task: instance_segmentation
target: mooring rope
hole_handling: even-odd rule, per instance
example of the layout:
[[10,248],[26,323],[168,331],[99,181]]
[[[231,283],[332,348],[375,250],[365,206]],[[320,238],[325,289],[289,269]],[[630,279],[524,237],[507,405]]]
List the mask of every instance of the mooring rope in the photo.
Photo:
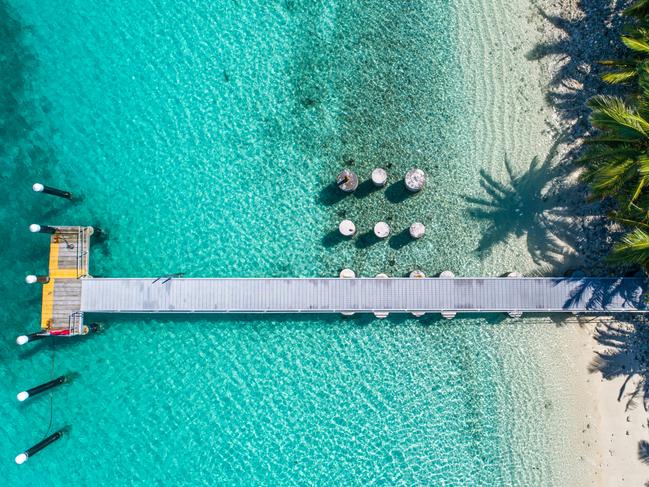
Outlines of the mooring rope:
[[[55,360],[56,346],[56,337],[50,337],[51,349],[52,353],[51,354],[51,361],[50,380],[54,379]],[[51,390],[49,394],[50,404],[50,414],[49,423],[46,431],[44,435],[43,434],[43,439],[49,435],[53,422],[53,393]]]

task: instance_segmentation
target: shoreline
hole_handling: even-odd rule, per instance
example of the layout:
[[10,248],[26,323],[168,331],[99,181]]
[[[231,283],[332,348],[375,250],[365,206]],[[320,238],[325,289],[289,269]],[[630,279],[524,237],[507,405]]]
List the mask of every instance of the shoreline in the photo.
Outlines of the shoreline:
[[[584,101],[597,93],[615,93],[615,88],[604,84],[600,79],[601,67],[596,64],[598,60],[617,56],[621,46],[618,35],[621,6],[616,9],[605,6],[585,6],[575,0],[541,1],[535,4],[544,18],[542,40],[547,52],[539,58],[547,85],[545,91],[548,101],[560,101],[553,106],[554,119],[568,139],[558,154],[559,164],[566,166],[567,173],[558,181],[556,193],[561,205],[569,209],[576,236],[570,267],[588,268],[593,272],[603,274],[608,270],[604,260],[612,242],[611,235],[620,230],[604,217],[608,210],[597,202],[586,204],[587,188],[577,182],[578,168],[570,166],[582,147],[584,137],[590,130],[587,118],[589,113]],[[638,356],[628,352],[629,340],[638,340],[636,329],[644,326],[640,321],[633,323],[607,317],[566,319],[562,327],[575,329],[568,340],[567,355],[557,355],[557,361],[574,375],[570,381],[575,393],[583,399],[573,412],[574,421],[583,426],[579,438],[580,459],[592,469],[591,478],[577,480],[577,485],[639,485],[649,480],[649,465],[641,460],[639,454],[640,445],[649,438],[647,430],[647,413],[643,406],[643,397],[636,398],[634,407],[629,407],[629,391],[634,391],[642,377],[631,372],[641,370]],[[596,42],[593,36],[608,37],[606,42]],[[563,46],[566,51],[551,53],[556,46]],[[609,374],[612,360],[616,374]]]
[[[575,420],[585,424],[580,438],[581,458],[594,469],[589,485],[639,485],[649,480],[649,465],[640,459],[640,445],[649,438],[647,430],[647,413],[643,405],[642,391],[630,404],[630,391],[634,391],[643,377],[631,372],[641,370],[640,357],[630,352],[628,340],[639,339],[635,331],[645,327],[640,320],[633,323],[607,317],[592,319],[567,319],[564,326],[578,328],[571,341],[576,352],[573,356],[567,355],[565,366],[575,374],[571,382],[582,399],[582,408],[575,410]],[[536,5],[546,16],[542,37],[546,47],[565,45],[567,50],[561,55],[555,54],[539,59],[548,82],[547,95],[549,100],[568,100],[566,104],[553,107],[555,117],[563,133],[568,133],[568,142],[561,150],[559,164],[570,165],[583,144],[583,137],[589,130],[585,100],[596,94],[614,92],[615,88],[605,85],[599,78],[601,69],[596,63],[601,59],[616,57],[621,44],[618,40],[621,7],[615,9],[604,6],[584,7],[574,0],[542,1]],[[608,212],[599,203],[583,204],[588,190],[576,181],[577,168],[567,166],[568,172],[558,186],[559,198],[569,209],[581,208],[570,221],[577,227],[576,264],[600,273],[606,272],[604,260],[612,241],[611,235],[619,230],[603,216]],[[610,40],[603,43],[594,42],[593,37],[602,33]],[[600,26],[600,31],[593,30],[593,26]],[[612,365],[616,373],[609,373]]]
[[[477,140],[475,152],[483,151],[496,168],[504,150],[514,163],[515,174],[534,179],[534,196],[543,202],[532,208],[523,210],[532,223],[510,222],[528,232],[528,236],[512,234],[485,262],[483,271],[488,272],[508,254],[515,256],[519,269],[528,275],[560,274],[582,269],[590,275],[610,275],[611,271],[605,260],[618,227],[604,216],[609,212],[604,203],[588,201],[588,188],[578,181],[579,168],[574,162],[590,129],[586,100],[599,93],[616,93],[616,89],[600,81],[602,69],[596,61],[619,56],[623,46],[619,41],[621,5],[586,5],[577,0],[521,0],[507,6],[491,4],[488,17],[500,19],[497,28],[486,24],[463,28],[460,38],[471,37],[462,54],[462,64],[471,67],[464,75],[464,86],[477,86],[471,97],[490,100],[488,109],[473,110],[481,133],[490,132],[489,141]],[[542,412],[548,431],[529,431],[529,420],[537,410],[519,401],[511,408],[519,410],[517,441],[525,448],[542,438],[546,439],[553,481],[578,486],[639,485],[649,480],[649,465],[639,457],[640,442],[649,441],[647,414],[639,397],[633,410],[627,408],[628,392],[633,390],[642,376],[634,375],[626,383],[625,396],[618,398],[628,376],[625,371],[643,371],[636,357],[618,351],[629,343],[609,343],[605,337],[608,331],[619,329],[629,332],[626,340],[637,340],[637,334],[628,331],[647,325],[629,323],[614,318],[568,317],[557,323],[547,320],[526,319],[540,327],[532,331],[509,331],[524,340],[539,372],[541,393],[551,406]],[[604,374],[593,365],[598,354],[615,355],[616,375]],[[530,160],[536,156],[549,159],[552,174],[544,179],[530,171]],[[541,228],[545,237],[539,246],[531,245],[529,232]],[[484,75],[482,65],[472,59],[483,59],[490,70]],[[514,72],[505,74],[503,66],[509,66]],[[505,29],[511,33],[508,39],[501,35]],[[512,179],[513,194],[519,190]]]

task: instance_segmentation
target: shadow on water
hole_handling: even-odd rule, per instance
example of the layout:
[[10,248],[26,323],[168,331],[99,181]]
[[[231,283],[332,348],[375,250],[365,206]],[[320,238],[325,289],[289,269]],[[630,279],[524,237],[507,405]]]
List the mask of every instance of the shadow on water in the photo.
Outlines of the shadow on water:
[[373,230],[371,230],[366,232],[359,235],[358,236],[355,241],[355,246],[360,249],[365,249],[370,247],[382,241],[374,234]]
[[[480,184],[487,195],[483,197],[464,196],[465,201],[472,205],[468,210],[470,216],[487,224],[478,245],[477,252],[491,252],[496,245],[506,242],[510,237],[525,237],[528,252],[536,264],[557,267],[570,266],[573,262],[567,259],[566,250],[572,258],[576,258],[580,243],[574,228],[574,212],[561,201],[562,192],[567,190],[556,182],[565,174],[565,169],[560,165],[553,163],[560,140],[553,144],[544,161],[537,158],[532,159],[529,169],[522,173],[515,173],[510,160],[506,156],[504,162],[508,180],[502,183],[482,169]],[[591,208],[594,215],[596,208]],[[586,206],[583,211],[589,211]]]
[[394,183],[387,187],[385,193],[386,198],[389,202],[397,204],[402,202],[416,195],[416,193],[413,193],[407,190],[403,181],[403,180]]
[[322,238],[322,245],[327,248],[333,247],[349,239],[342,236],[338,230],[333,230],[328,233]]
[[389,244],[392,249],[398,250],[415,241],[410,235],[409,230],[410,229],[406,229],[401,232],[392,236],[389,241]]
[[372,181],[368,179],[359,184],[358,188],[354,192],[353,194],[355,198],[364,198],[382,189],[382,188],[375,186]]
[[546,97],[549,104],[553,106],[563,121],[568,123],[569,127],[566,133],[574,140],[585,135],[589,129],[586,101],[595,94],[611,93],[617,90],[601,81],[601,76],[605,68],[599,64],[600,60],[623,57],[624,50],[618,39],[624,19],[620,15],[623,8],[631,2],[625,0],[621,2],[580,0],[577,6],[582,15],[570,13],[570,17],[550,14],[537,6],[538,12],[545,21],[562,32],[561,37],[555,40],[540,43],[525,55],[528,60],[539,60],[549,57],[559,58],[560,68],[550,81]]
[[344,192],[333,182],[322,189],[319,194],[319,201],[323,204],[329,206],[333,205],[343,200],[347,196],[350,194]]

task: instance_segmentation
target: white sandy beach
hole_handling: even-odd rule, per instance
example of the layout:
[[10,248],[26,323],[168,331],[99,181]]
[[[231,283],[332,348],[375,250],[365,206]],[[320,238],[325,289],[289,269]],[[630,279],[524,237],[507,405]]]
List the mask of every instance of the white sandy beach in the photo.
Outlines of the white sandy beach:
[[[640,445],[649,439],[649,432],[647,428],[648,416],[645,409],[642,395],[634,398],[634,393],[642,377],[634,372],[642,369],[642,362],[647,360],[626,349],[627,345],[624,341],[612,341],[610,346],[603,345],[596,337],[619,330],[632,333],[631,340],[640,338],[633,333],[635,325],[608,318],[602,318],[577,327],[580,331],[575,335],[577,350],[574,366],[576,386],[584,389],[581,393],[585,399],[583,412],[584,420],[588,420],[595,433],[594,437],[584,434],[583,445],[587,460],[594,464],[596,472],[594,485],[613,486],[618,485],[643,485],[649,480],[649,464],[643,462],[640,457]],[[597,358],[597,353],[611,358],[610,360],[622,373],[615,378],[606,377],[592,365]],[[624,369],[630,372],[624,374]]]

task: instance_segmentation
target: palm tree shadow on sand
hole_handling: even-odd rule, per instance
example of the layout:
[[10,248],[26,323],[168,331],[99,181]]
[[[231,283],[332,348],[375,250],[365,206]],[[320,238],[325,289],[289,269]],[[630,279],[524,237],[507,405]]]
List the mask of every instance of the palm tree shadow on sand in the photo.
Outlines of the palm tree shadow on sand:
[[[625,408],[628,412],[642,405],[645,411],[649,411],[649,323],[645,317],[634,318],[633,323],[624,323],[614,320],[598,327],[595,332],[595,339],[604,349],[600,351],[596,351],[594,360],[590,363],[589,372],[600,372],[605,380],[612,380],[618,378],[625,378],[618,392],[617,401],[626,401]],[[649,465],[649,442],[643,440],[638,443],[638,457],[641,462]]]
[[559,66],[550,80],[546,97],[549,104],[555,108],[562,121],[568,124],[564,128],[572,141],[583,136],[590,130],[587,120],[588,110],[585,102],[594,95],[609,92],[617,92],[617,88],[609,86],[600,79],[604,68],[598,62],[603,59],[624,57],[624,49],[622,43],[618,41],[623,19],[620,13],[622,8],[628,4],[629,0],[619,2],[578,0],[575,11],[565,14],[552,14],[537,6],[538,13],[546,23],[560,33],[538,44],[524,56],[529,60],[537,61],[547,58],[554,58]]
[[471,205],[467,212],[475,219],[486,222],[486,227],[479,241],[476,251],[482,253],[489,253],[496,245],[506,243],[512,236],[520,238],[525,236],[527,249],[535,264],[545,266],[549,271],[567,267],[572,263],[572,258],[576,258],[579,246],[579,238],[573,223],[574,212],[560,202],[560,194],[566,191],[565,185],[559,184],[566,172],[564,167],[553,163],[561,140],[556,140],[544,161],[535,156],[526,172],[520,173],[515,171],[509,158],[505,157],[504,161],[507,177],[506,183],[499,181],[484,170],[480,170],[481,178],[480,184],[487,195],[482,197],[464,196],[465,201]]

